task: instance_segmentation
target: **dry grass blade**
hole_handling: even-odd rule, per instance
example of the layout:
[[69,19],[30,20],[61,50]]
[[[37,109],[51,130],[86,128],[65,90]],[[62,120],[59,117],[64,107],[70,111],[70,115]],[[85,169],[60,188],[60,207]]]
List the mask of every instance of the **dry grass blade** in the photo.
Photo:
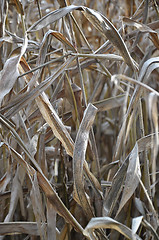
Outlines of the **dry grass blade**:
[[[79,231],[81,232],[81,227],[76,221],[69,211],[66,208],[56,193],[51,186],[49,182],[45,176],[43,174],[40,168],[35,160],[28,152],[28,151],[24,145],[19,137],[14,130],[3,120],[3,124],[6,124],[7,127],[10,127],[10,128],[16,137],[20,145],[24,150],[30,159],[36,167],[38,171],[38,173],[37,175],[39,184],[48,198],[51,203],[55,206],[56,211],[64,217],[68,222],[72,222],[73,226]],[[20,163],[29,175],[33,177],[35,173],[35,170],[27,163],[25,161],[13,148],[9,147],[9,148],[12,152],[12,154],[14,154],[15,159]]]
[[[153,147],[152,154],[152,181],[154,185],[156,181],[156,163],[158,151],[159,142],[158,135],[158,114],[157,99],[156,95],[154,93],[150,93],[152,94],[149,94],[149,113],[150,119],[152,123],[153,126],[151,126],[152,130],[152,132],[155,132],[155,143]],[[153,189],[153,194],[155,194],[155,185]]]
[[[38,182],[40,186],[44,192],[46,196],[50,202],[54,207],[57,212],[62,216],[63,216],[66,221],[71,223],[75,228],[77,231],[82,232],[83,230],[79,223],[76,220],[64,205],[60,198],[59,198],[57,194],[52,187],[48,180],[43,174],[40,169],[40,173],[38,170],[37,175]],[[35,173],[36,175],[36,170],[27,163],[13,148],[9,147],[9,148],[11,151],[13,156],[25,170],[30,177],[33,177]],[[30,158],[33,162],[33,158],[30,157]]]
[[129,155],[125,160],[124,162],[114,177],[112,182],[112,186],[110,190],[108,195],[106,197],[103,204],[103,215],[106,216],[111,216],[112,213],[119,196],[121,192],[123,184],[124,184],[125,177],[128,165]]
[[42,205],[42,198],[41,196],[36,172],[35,172],[33,176],[29,175],[32,184],[31,195],[31,200],[33,208],[34,213],[38,227],[39,232],[41,239],[46,239],[46,228],[45,223],[46,221]]
[[[124,161],[123,163],[116,174],[113,179],[111,190],[109,192],[108,197],[107,195],[103,205],[103,210],[104,216],[111,216],[112,213],[119,196],[121,192],[123,184],[124,184],[126,174],[130,157],[132,152],[128,155],[128,156]],[[152,147],[153,146],[152,139],[152,135],[150,135],[142,138],[137,141],[138,147],[138,152],[142,152],[146,149],[148,149]],[[139,177],[138,180],[140,180]],[[154,134],[153,135],[154,137]]]
[[[47,202],[47,239],[50,240],[52,239],[52,236],[56,236],[56,213],[55,209],[54,209],[52,204],[48,201]],[[58,239],[57,237],[56,239]]]
[[43,94],[37,98],[36,101],[39,108],[44,118],[51,128],[52,128],[53,132],[57,138],[61,141],[66,150],[67,154],[69,154],[71,157],[73,153],[74,143],[68,132],[66,128],[63,124],[62,122],[53,108],[46,95],[44,94]]
[[123,57],[119,56],[120,55],[110,54],[83,54],[77,53],[79,54],[74,53],[70,54],[77,57],[81,57],[92,58],[96,59],[111,60],[118,61],[122,61],[124,60]]
[[[153,147],[153,144],[154,146],[156,139],[155,141],[155,137],[156,133],[154,134],[155,133],[148,135],[142,138],[137,141],[138,145],[138,150],[139,152],[143,152],[145,149],[149,149],[149,148]],[[158,138],[159,136],[159,131],[158,133]]]
[[[134,91],[132,96],[130,102],[127,112],[124,118],[122,126],[118,135],[118,137],[116,145],[115,156],[114,158],[116,159],[119,157],[121,148],[122,140],[124,136],[125,138],[124,142],[128,141],[127,140],[128,134],[130,132],[130,128],[131,127],[127,128],[126,138],[125,135],[125,130],[128,123],[127,124],[128,117],[132,110],[133,108],[133,112],[132,116],[130,117],[133,117],[133,114],[135,114],[136,108],[137,110],[138,102],[140,97],[142,92],[143,92],[143,88],[142,84],[139,84],[139,86],[136,86],[135,91]],[[157,56],[156,58],[152,58],[146,61],[143,65],[140,71],[139,77],[138,78],[138,82],[142,83],[147,84],[149,77],[153,70],[159,67],[159,59]],[[132,123],[132,120],[133,118],[130,118],[129,125],[129,127]],[[150,90],[148,86],[146,88]],[[126,78],[130,80],[130,79],[126,77]],[[158,95],[157,91],[156,94]],[[154,91],[152,90],[151,90],[152,92]]]
[[11,194],[11,200],[9,210],[7,215],[4,221],[7,222],[9,222],[13,220],[13,216],[14,216],[18,201],[20,200],[22,192],[22,187],[25,175],[23,170],[20,166],[19,169],[18,168],[15,176],[13,180],[13,184]]
[[116,108],[122,106],[123,106],[123,105],[126,95],[122,94],[124,95],[120,95],[113,97],[109,98],[96,102],[93,103],[94,106],[98,108],[98,111],[106,111],[110,109]]
[[83,179],[83,166],[85,159],[85,155],[88,141],[89,133],[91,127],[93,123],[95,116],[97,112],[97,108],[92,105],[93,104],[88,104],[88,105],[84,113],[84,115],[78,131],[75,143],[75,145],[73,157],[73,168],[74,180],[75,196],[77,193],[77,197],[79,200],[79,202],[83,209],[88,219],[92,219],[90,218],[93,217],[93,213],[90,205],[87,199],[86,194],[84,190]]
[[[10,118],[20,110],[27,104],[28,104],[33,100],[36,98],[52,84],[59,76],[59,75],[63,73],[63,72],[73,60],[74,58],[75,57],[69,58],[68,58],[66,62],[64,62],[62,66],[60,66],[54,74],[46,79],[41,83],[36,85],[36,87],[31,90],[27,91],[23,93],[23,90],[21,94],[19,92],[19,96],[5,106],[1,110],[1,111],[8,110],[8,112],[4,115],[9,118]],[[33,77],[30,81],[29,83],[29,87],[36,79],[36,77],[34,80],[34,74]],[[24,66],[28,68],[28,66],[26,62],[23,62],[23,68]],[[22,67],[22,64],[19,65]]]
[[18,76],[19,76],[18,65],[23,54],[25,53],[27,46],[28,39],[27,38],[27,34],[25,34],[25,38],[24,43],[20,51],[20,53],[15,55],[16,56],[11,56],[5,63],[3,70],[1,73],[0,80],[0,105],[5,95],[10,92],[10,91],[13,87],[16,81]]
[[157,1],[139,0],[133,0],[85,1],[85,5],[79,1],[49,0],[24,1],[16,0],[8,1],[0,0],[0,152],[0,240],[4,238],[9,240],[32,239],[82,240],[143,239],[158,239],[159,185],[158,176],[159,172],[158,155],[159,138],[158,107],[159,87],[158,83],[159,71],[159,41],[158,34],[159,26]]
[[159,49],[159,41],[157,32],[152,29],[146,25],[138,22],[134,20],[124,17],[122,20],[123,20],[123,21],[126,25],[135,27],[140,31],[144,33],[149,33],[151,37],[152,41],[157,48]]
[[112,44],[119,50],[125,61],[133,70],[137,70],[138,69],[138,65],[131,57],[127,47],[118,31],[117,30],[111,22],[104,16],[98,12],[94,10],[84,7],[83,8],[83,12],[86,17],[96,28],[98,30],[105,36],[109,39]]
[[69,49],[74,50],[72,51],[76,51],[74,47],[61,33],[54,31],[49,30],[51,31],[49,31],[51,34],[52,35],[59,40],[65,45],[69,47]]
[[140,217],[136,217],[132,219],[132,229],[133,233],[136,233],[138,229],[141,224],[143,217],[144,216],[138,216]]
[[39,173],[38,174],[38,180],[39,184],[43,190],[49,201],[53,206],[55,210],[59,214],[67,221],[65,222],[69,222],[76,230],[77,231],[82,233],[83,229],[82,227],[73,216],[71,213],[65,206],[61,200],[58,196],[56,192],[55,192],[46,178]]
[[159,236],[155,230],[149,222],[148,222],[144,219],[143,218],[142,225],[144,226],[149,230],[151,231],[154,237],[154,239],[158,240],[159,238]]
[[51,12],[42,18],[31,26],[27,31],[28,32],[38,31],[39,30],[43,28],[49,24],[50,24],[60,19],[70,12],[76,9],[79,9],[80,7],[72,5],[56,10],[52,12]]
[[0,235],[8,235],[12,234],[11,235],[19,233],[23,234],[22,233],[33,235],[36,236],[40,235],[39,234],[37,224],[36,222],[8,222],[6,223],[0,223]]
[[[88,224],[84,230],[84,235],[89,236],[91,232],[93,232],[94,229],[104,228],[108,228],[117,230],[118,231],[127,238],[132,240],[139,239],[137,240],[141,239],[138,235],[134,234],[131,229],[117,221],[109,217],[103,217],[99,218],[92,218],[90,222]],[[95,239],[97,238],[92,238]]]
[[146,84],[142,82],[136,80],[120,74],[116,75],[113,75],[111,80],[114,82],[117,80],[121,80],[120,79],[128,81],[140,86],[141,87],[142,87],[147,90],[153,93],[155,93],[153,94],[159,97],[159,92],[154,89],[150,87]]
[[139,178],[141,178],[141,174],[139,158],[138,153],[138,144],[136,143],[132,151],[131,152],[129,159],[129,163],[126,175],[125,185],[124,188],[123,193],[119,207],[117,214],[117,216],[126,203],[128,201],[135,191],[139,183]]
[[110,21],[105,17],[101,14],[94,10],[81,6],[76,6],[70,5],[72,6],[65,7],[63,8],[50,13],[41,19],[36,23],[28,29],[28,32],[37,31],[51,23],[52,23],[63,17],[68,13],[74,10],[82,10],[82,11],[86,17],[97,29],[101,31],[103,35],[107,37],[112,43],[121,53],[127,64],[134,70],[138,69],[137,65],[130,55],[130,54],[122,38],[116,29]]

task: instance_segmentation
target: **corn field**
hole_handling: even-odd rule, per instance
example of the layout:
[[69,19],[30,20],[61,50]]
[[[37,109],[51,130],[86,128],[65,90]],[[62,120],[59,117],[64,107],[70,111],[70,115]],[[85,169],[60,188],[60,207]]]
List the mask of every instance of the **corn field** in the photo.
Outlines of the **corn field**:
[[153,0],[75,0],[0,0],[0,240],[86,240],[115,240],[120,239],[142,240],[159,240],[159,164],[158,160],[159,132],[158,126],[159,106],[159,0]]

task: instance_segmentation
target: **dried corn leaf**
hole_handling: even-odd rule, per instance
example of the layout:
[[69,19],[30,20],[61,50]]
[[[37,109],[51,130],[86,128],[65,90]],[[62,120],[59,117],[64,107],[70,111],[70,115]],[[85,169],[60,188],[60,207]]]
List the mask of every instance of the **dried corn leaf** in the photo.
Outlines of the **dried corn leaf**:
[[[154,154],[158,140],[158,120],[156,104],[158,108],[158,68],[158,59],[154,57],[158,55],[158,32],[159,22],[157,18],[157,1],[107,1],[87,1],[87,6],[67,6],[66,0],[53,1],[49,0],[37,1],[23,1],[21,5],[22,9],[14,4],[22,2],[19,0],[8,1],[0,0],[0,68],[2,70],[8,57],[19,56],[23,41],[24,28],[30,28],[27,50],[25,58],[21,56],[17,74],[21,74],[9,92],[1,101],[0,116],[0,160],[1,164],[0,173],[0,188],[4,192],[0,194],[0,221],[4,221],[7,214],[12,215],[14,220],[19,219],[23,216],[26,221],[31,221],[33,226],[22,223],[0,224],[0,235],[17,234],[9,238],[22,239],[22,234],[29,234],[31,238],[38,238],[43,235],[38,229],[47,228],[47,238],[70,239],[82,239],[83,226],[87,226],[88,220],[85,215],[86,211],[81,211],[80,201],[76,190],[76,199],[72,199],[74,178],[72,164],[72,159],[74,148],[74,141],[71,146],[63,131],[65,124],[69,126],[68,136],[76,140],[77,127],[82,119],[84,110],[82,94],[86,93],[85,101],[92,102],[98,109],[98,115],[91,129],[95,136],[90,135],[86,156],[88,165],[84,158],[82,171],[83,177],[82,182],[83,190],[94,216],[102,216],[101,210],[103,206],[103,214],[112,217],[116,216],[122,196],[125,192],[124,186],[128,186],[127,181],[127,175],[132,153],[129,153],[136,143],[144,160],[144,166],[142,180],[139,187],[134,191],[133,202],[129,199],[117,217],[117,221],[130,227],[133,219],[132,232],[139,234],[142,239],[157,239],[158,218],[157,214],[158,204],[157,182],[158,170],[158,163],[153,169]],[[18,189],[17,199],[12,197],[16,192],[12,186],[16,170],[22,166],[30,177],[36,189],[41,188],[42,199],[41,212],[45,211],[46,223],[39,217],[39,227],[32,221],[36,220],[29,195],[30,183],[27,175],[23,185],[17,183]],[[129,53],[140,65],[139,78],[134,65],[134,72],[123,63],[124,59],[119,48],[120,42],[116,41],[121,33]],[[128,238],[111,229],[90,229],[88,238],[93,240],[100,239],[113,239]],[[130,24],[134,29],[137,23],[137,29],[131,31],[131,27],[127,27],[125,21],[122,32],[122,21],[117,21],[124,15],[134,20]],[[121,95],[110,79],[115,80],[122,89]],[[148,99],[150,91],[155,94],[156,100]],[[56,131],[60,134],[64,142],[68,142],[66,146],[62,147],[61,140]],[[35,98],[37,102],[41,101],[43,116],[40,109],[35,103]],[[58,116],[52,116],[51,104]],[[60,89],[65,89],[65,94],[58,95]],[[57,100],[57,95],[69,101]],[[60,234],[58,238],[56,226],[60,229]],[[66,149],[69,148],[71,157],[67,155]],[[132,219],[138,214],[144,217]],[[59,197],[50,182],[54,185],[58,192]],[[106,75],[104,65],[106,64],[108,70]],[[150,113],[148,116],[148,100],[150,107]],[[156,180],[153,180],[152,174],[156,174]],[[148,136],[135,141],[145,134]],[[152,192],[148,183],[152,182]],[[117,36],[113,30],[114,26],[117,31]],[[40,131],[46,127],[46,133]],[[118,132],[123,124],[121,131],[121,136]],[[95,148],[97,142],[98,155]],[[63,204],[62,200],[66,203],[67,209]],[[39,207],[37,202],[33,208]],[[85,11],[87,18],[82,15]],[[23,14],[23,6],[25,11],[25,17]],[[72,10],[74,15],[68,14]],[[134,199],[136,194],[139,199]],[[5,177],[8,171],[9,177]],[[36,151],[35,160],[33,156]],[[56,218],[57,212],[60,216]],[[78,116],[79,121],[75,122]],[[99,183],[95,176],[98,176]],[[136,215],[131,216],[130,212]],[[80,70],[78,61],[80,61]],[[3,225],[6,231],[3,231]],[[129,66],[133,68],[129,62]],[[37,178],[33,179],[37,174]]]
[[140,86],[141,87],[145,88],[144,89],[149,91],[153,93],[153,94],[158,96],[159,98],[159,92],[152,88],[146,84],[140,81],[138,81],[134,79],[121,74],[116,74],[118,75],[113,75],[111,79],[111,80],[115,82],[115,81],[120,79],[125,80]]
[[[43,117],[47,123],[48,123],[56,137],[59,139],[65,148],[66,151],[68,155],[73,156],[74,143],[67,130],[61,120],[58,116],[56,112],[52,106],[45,93],[42,93],[36,100],[38,106]],[[101,198],[101,195],[99,191],[100,190],[100,186],[97,180],[90,171],[87,166],[85,160],[84,163],[84,169],[86,173],[88,178],[90,179],[93,186],[96,191],[100,196]],[[71,62],[73,57],[69,60],[69,58],[67,63],[67,60],[64,64],[64,67],[65,67]],[[49,77],[46,85],[48,84],[50,85],[52,81],[52,77]],[[60,71],[60,74],[65,68],[60,67],[61,68],[57,71],[58,75]],[[39,85],[35,87],[37,88]]]
[[140,22],[138,22],[132,19],[125,17],[122,18],[123,23],[127,24],[126,25],[135,27],[142,32],[150,32],[158,34],[156,33],[158,32],[156,32],[152,29],[146,25]]
[[52,204],[48,201],[47,202],[47,240],[52,240],[53,235],[55,240],[56,240],[56,213],[55,209],[54,209]]
[[[60,215],[68,222],[78,231],[82,233],[83,231],[82,227],[81,226],[76,220],[73,216],[65,206],[57,194],[52,187],[48,180],[43,174],[41,170],[36,163],[38,169],[37,176],[38,182],[43,191],[50,202],[53,206],[56,212]],[[36,170],[32,167],[24,160],[20,154],[16,152],[13,148],[9,147],[9,148],[11,151],[13,156],[20,165],[24,168],[26,172],[29,176],[33,177],[36,172]],[[36,161],[30,156],[28,156],[32,162]]]
[[101,59],[105,60],[118,61],[122,61],[124,60],[123,57],[120,56],[115,54],[85,54],[75,53],[70,54],[77,57],[84,57],[88,58]]
[[77,231],[82,233],[83,229],[82,227],[73,216],[71,213],[65,206],[57,194],[51,186],[48,180],[43,175],[38,172],[37,174],[38,180],[40,186],[44,192],[49,201],[52,205],[56,212],[63,217],[66,221],[67,222],[71,224],[76,230]]
[[72,156],[73,153],[74,143],[67,130],[58,116],[56,112],[53,108],[51,104],[46,95],[46,94],[43,93],[43,94],[39,96],[36,100],[38,106],[40,110],[42,115],[45,120],[49,125],[52,128],[53,132],[58,139],[60,140],[64,147],[68,155]]
[[28,32],[30,32],[37,31],[54,22],[60,19],[70,12],[76,9],[80,9],[80,7],[78,6],[71,5],[63,8],[61,8],[59,9],[49,13],[45,16],[43,17],[32,25],[27,31]]
[[119,50],[125,61],[133,70],[137,70],[138,66],[136,65],[138,65],[132,58],[124,41],[119,33],[112,23],[104,16],[98,12],[92,9],[85,7],[83,7],[83,13],[86,17],[98,31],[100,31],[104,36],[108,38],[113,45]]
[[[119,232],[127,238],[132,240],[139,239],[141,240],[141,238],[137,235],[133,233],[131,229],[117,221],[109,217],[99,217],[97,218],[92,218],[91,220],[86,227],[83,232],[85,236],[90,236],[90,233],[94,231],[94,229],[105,228],[113,229]],[[92,233],[91,235],[93,235]],[[96,239],[95,237],[94,239]]]
[[[65,148],[66,152],[71,156],[73,156],[73,153],[74,143],[67,130],[55,111],[52,106],[45,93],[43,93],[38,97],[37,96],[36,101],[39,108],[44,118],[49,125],[53,131],[55,135],[61,142]],[[89,179],[91,179],[93,185],[95,189],[99,188],[99,184],[97,184],[97,179],[93,176],[92,175],[88,168],[86,167],[86,163],[84,163],[84,167],[86,174],[87,174]],[[49,77],[48,82],[49,83],[51,84],[52,77]],[[60,68],[58,72],[58,73],[63,71],[63,68]],[[32,91],[34,95],[36,90],[37,89],[33,89]],[[65,67],[67,64],[67,60],[65,64],[64,62]],[[68,64],[69,64],[71,60],[69,60]],[[39,90],[37,93],[38,93],[39,96]],[[39,85],[36,87],[37,88]],[[17,110],[17,105],[16,108]],[[24,148],[24,143],[23,146]]]
[[159,239],[159,235],[158,234],[154,228],[149,222],[144,219],[143,218],[142,225],[144,226],[148,229],[147,230],[151,231],[151,232],[154,237],[154,239],[158,240]]
[[146,25],[144,24],[131,19],[125,17],[122,19],[125,24],[126,22],[126,26],[127,25],[135,27],[140,31],[145,33],[149,33],[151,37],[152,41],[157,48],[159,49],[159,44],[158,33]]
[[0,193],[3,193],[5,190],[10,181],[11,177],[11,175],[8,171],[0,180]]
[[84,115],[77,134],[75,144],[73,156],[73,167],[74,181],[75,195],[76,193],[79,200],[79,202],[83,209],[88,219],[92,219],[90,218],[93,217],[93,212],[89,203],[87,199],[86,194],[84,190],[83,179],[83,167],[85,159],[85,155],[88,142],[89,132],[94,120],[95,116],[97,112],[97,108],[92,105],[93,104],[88,104],[88,105],[84,113]]
[[[149,111],[149,115],[151,122],[152,132],[155,132],[155,139],[152,152],[152,184],[155,184],[156,180],[157,162],[157,157],[159,144],[158,131],[158,112],[157,101],[157,97],[154,93],[150,93],[149,96]],[[153,194],[155,194],[155,185],[153,189]]]
[[26,234],[38,236],[39,234],[37,224],[36,222],[7,222],[5,223],[0,223],[0,235],[8,235],[12,234],[11,235],[19,233],[24,234]]
[[[57,70],[54,74],[46,79],[41,83],[37,85],[36,83],[36,87],[29,91],[19,94],[19,96],[12,101],[5,107],[1,110],[5,110],[9,109],[9,111],[4,115],[9,118],[14,115],[26,105],[36,98],[52,84],[54,80],[58,78],[64,71],[73,60],[74,57],[70,58],[68,58]],[[35,80],[36,82],[36,78],[33,77],[30,81],[32,82],[30,83],[29,81],[29,85],[31,85]],[[24,61],[23,63],[23,68],[27,67],[29,65],[25,62]],[[25,64],[25,66],[24,67],[24,62]],[[30,77],[29,78],[30,80]]]
[[64,37],[64,35],[63,35],[59,32],[51,30],[48,32],[60,41],[65,45],[69,47],[69,49],[73,50],[71,51],[76,51],[74,47],[70,42],[69,40]]
[[96,102],[93,103],[94,106],[97,107],[99,112],[104,111],[105,111],[115,108],[122,106],[124,102],[126,96],[127,95],[123,94],[121,95],[120,95],[106,99]]
[[105,198],[104,202],[103,203],[103,216],[111,216],[112,213],[119,196],[122,190],[123,184],[124,184],[125,176],[127,170],[129,158],[129,155],[125,160],[124,162],[115,175],[112,182],[112,186],[108,194]]
[[[7,216],[6,216],[4,221],[7,222],[9,222],[13,220],[13,217],[17,206],[18,200],[22,197],[21,193],[22,195],[22,189],[21,189],[23,184],[25,173],[21,166],[18,168],[13,180],[13,183],[11,191],[11,197],[9,209]],[[23,212],[22,213],[23,215]]]
[[[124,161],[123,163],[115,175],[112,182],[112,186],[109,192],[104,201],[103,206],[103,215],[106,216],[111,216],[112,213],[119,196],[122,190],[122,189],[126,175],[127,170],[129,162],[129,158],[131,154],[131,152]],[[138,147],[138,152],[142,152],[152,147],[153,146],[152,139],[155,140],[151,137],[155,135],[153,134],[151,135],[149,135],[142,138],[137,141]],[[159,133],[158,134],[159,136]]]
[[92,9],[82,6],[77,6],[71,5],[66,7],[58,9],[48,14],[42,18],[34,24],[28,29],[28,32],[36,31],[59,19],[63,17],[68,13],[74,10],[81,10],[86,17],[104,36],[108,38],[113,45],[119,50],[125,61],[133,70],[136,70],[138,67],[136,62],[131,57],[126,45],[123,40],[121,36],[117,30],[114,26],[108,19],[98,12]]
[[128,201],[135,191],[139,183],[139,178],[141,178],[141,174],[139,158],[138,153],[138,144],[136,143],[129,157],[129,163],[127,171],[126,176],[125,184],[122,196],[119,207],[117,214],[117,216],[126,203]]
[[27,41],[28,43],[27,37],[27,33],[25,36],[25,39],[22,47],[20,53],[15,56],[12,56],[6,61],[0,77],[0,105],[5,95],[10,92],[10,91],[13,87],[19,75],[18,67],[20,60],[22,56],[25,52],[27,47]]
[[42,204],[42,198],[41,196],[36,172],[35,172],[33,176],[29,175],[32,185],[31,193],[30,193],[32,205],[33,206],[33,210],[38,227],[39,232],[41,239],[46,239],[46,229],[45,220],[46,222],[44,211]]
[[143,216],[138,216],[140,217],[136,217],[132,219],[132,232],[135,234],[140,226],[143,218]]
[[[119,157],[122,142],[123,136],[124,138],[124,142],[128,141],[127,140],[127,137],[126,138],[125,135],[125,131],[126,129],[128,117],[130,113],[132,110],[133,108],[134,112],[135,112],[138,105],[138,101],[140,97],[143,90],[143,86],[139,85],[140,86],[136,86],[136,87],[131,98],[127,112],[123,120],[123,123],[119,133],[116,145],[115,155],[114,159],[118,159]],[[138,76],[138,81],[143,83],[146,84],[147,84],[149,78],[152,71],[159,67],[159,57],[155,57],[148,60],[144,63],[140,71],[139,78]],[[130,129],[131,128],[127,129],[127,133],[126,136],[127,136],[130,130]],[[157,95],[159,94],[155,91]]]

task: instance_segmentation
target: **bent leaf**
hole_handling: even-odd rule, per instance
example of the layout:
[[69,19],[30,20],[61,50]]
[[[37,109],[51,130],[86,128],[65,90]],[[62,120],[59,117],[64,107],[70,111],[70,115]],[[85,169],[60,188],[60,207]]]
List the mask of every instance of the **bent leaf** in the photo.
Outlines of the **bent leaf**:
[[84,190],[83,177],[83,167],[85,159],[85,155],[88,142],[89,132],[95,118],[95,116],[97,112],[97,108],[90,103],[87,107],[84,113],[84,115],[78,131],[75,143],[73,157],[73,166],[74,182],[75,194],[77,194],[80,204],[85,212],[86,215],[88,219],[92,219],[90,218],[93,217],[93,213],[89,203],[87,199],[86,194]]
[[4,67],[1,74],[0,79],[0,105],[5,95],[8,94],[13,87],[19,75],[18,67],[20,60],[22,56],[25,52],[27,47],[28,39],[27,40],[27,35],[26,33],[23,45],[19,54],[15,56],[12,56],[5,62]]
[[[128,166],[130,154],[129,154],[123,162],[123,163],[115,175],[112,182],[112,186],[109,192],[108,197],[107,195],[103,204],[103,212],[104,216],[109,216],[111,215],[117,201],[122,189],[126,174],[126,173]],[[137,141],[138,147],[138,152],[142,152],[146,149],[148,149],[152,147],[153,145],[152,140],[154,141],[156,140],[152,137],[156,135],[155,134],[151,134],[142,138]],[[159,133],[158,134],[159,136]]]
[[124,41],[119,33],[112,23],[104,16],[100,13],[96,11],[86,7],[83,7],[83,11],[82,11],[85,16],[92,24],[92,25],[106,37],[107,37],[112,44],[119,50],[125,61],[133,70],[137,70],[138,68],[137,64],[132,58]]
[[[27,174],[31,177],[33,177],[35,173],[36,175],[37,173],[37,179],[40,186],[48,199],[53,206],[57,213],[62,216],[65,220],[74,226],[76,230],[82,233],[83,229],[79,223],[76,220],[65,206],[57,194],[52,187],[48,180],[43,174],[40,168],[37,165],[38,171],[37,171],[28,163],[24,160],[20,154],[15,151],[12,147],[9,147],[10,151],[11,149],[12,154],[16,160],[25,170]],[[32,162],[36,161],[30,155],[29,157]]]
[[136,143],[132,151],[131,152],[129,159],[129,163],[126,176],[125,185],[122,197],[119,208],[117,214],[117,216],[126,203],[128,201],[135,191],[139,183],[139,179],[141,176],[140,164],[139,160],[138,151],[138,144]]
[[85,16],[92,24],[92,25],[104,35],[104,37],[107,37],[114,46],[119,50],[125,61],[133,70],[137,70],[138,69],[138,65],[132,58],[124,41],[119,33],[112,23],[104,16],[100,13],[92,9],[82,6],[77,6],[71,5],[66,7],[58,9],[48,14],[35,23],[29,28],[27,32],[37,31],[51,23],[55,22],[56,21],[63,17],[70,12],[74,10],[80,10]]
[[94,229],[104,228],[109,229],[107,228],[117,230],[119,232],[127,238],[133,240],[137,239],[141,239],[138,235],[134,234],[131,229],[117,221],[109,217],[100,217],[96,218],[92,218],[90,222],[88,224],[84,230],[83,234],[86,236],[90,236],[90,233],[93,232]]
[[40,19],[31,26],[27,31],[28,32],[32,32],[37,31],[54,22],[60,19],[70,12],[76,9],[80,9],[80,7],[79,6],[71,5],[63,8],[58,9],[49,13],[45,16]]

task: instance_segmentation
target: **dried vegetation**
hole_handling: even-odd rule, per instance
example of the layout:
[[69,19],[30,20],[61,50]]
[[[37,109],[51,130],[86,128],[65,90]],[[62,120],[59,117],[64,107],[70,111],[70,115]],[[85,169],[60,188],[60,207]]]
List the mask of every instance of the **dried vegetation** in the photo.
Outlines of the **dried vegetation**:
[[22,1],[18,0],[6,1],[1,0],[0,37],[0,189],[0,239],[39,239],[76,240],[87,239],[91,240],[100,239],[159,239],[159,233],[158,229],[159,191],[158,138],[158,132],[159,46],[158,32],[159,26],[159,5],[157,0],[99,0],[69,1],[33,0]]

